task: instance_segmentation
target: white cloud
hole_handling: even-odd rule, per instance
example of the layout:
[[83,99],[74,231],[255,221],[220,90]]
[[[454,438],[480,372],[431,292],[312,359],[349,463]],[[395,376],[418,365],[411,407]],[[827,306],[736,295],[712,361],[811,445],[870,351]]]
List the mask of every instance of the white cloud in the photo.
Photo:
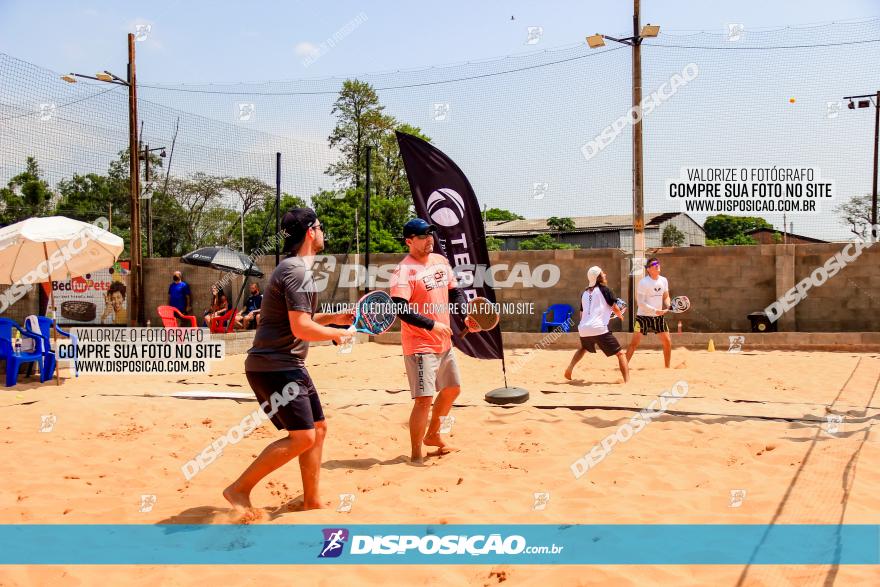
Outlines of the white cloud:
[[304,41],[299,43],[295,46],[294,50],[297,56],[302,57],[316,56],[320,52],[318,47],[312,43],[307,41]]

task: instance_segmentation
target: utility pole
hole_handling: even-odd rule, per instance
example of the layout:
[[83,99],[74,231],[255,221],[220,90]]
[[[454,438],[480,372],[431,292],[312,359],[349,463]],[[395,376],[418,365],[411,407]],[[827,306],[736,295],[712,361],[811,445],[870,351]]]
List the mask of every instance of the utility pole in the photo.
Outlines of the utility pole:
[[135,62],[135,37],[134,33],[128,33],[128,61],[127,84],[129,92],[129,142],[130,170],[130,205],[131,209],[130,220],[131,283],[129,325],[138,326],[142,319],[143,294],[142,271],[141,238],[140,228],[141,224],[139,200],[140,200],[139,146],[138,142],[137,115],[136,71]]
[[82,78],[120,85],[128,86],[129,104],[129,118],[130,200],[130,285],[128,297],[129,301],[129,326],[138,326],[144,317],[143,306],[143,283],[141,238],[140,197],[140,156],[137,123],[137,101],[135,55],[135,34],[129,33],[127,37],[128,43],[128,63],[126,80],[105,70],[92,76],[75,73],[62,75],[61,79],[69,83],[75,83],[77,78]]
[[[855,109],[857,104],[859,108],[865,108],[870,107],[873,97],[873,105],[875,109],[874,141],[873,160],[872,187],[871,226],[868,232],[876,239],[880,234],[875,234],[874,226],[877,226],[878,220],[877,216],[878,210],[878,152],[880,152],[880,89],[874,94],[855,96],[848,96],[843,98],[849,100],[848,109]],[[857,103],[852,100],[858,100]]]
[[[635,306],[636,269],[638,264],[643,267],[646,247],[644,229],[644,199],[642,121],[642,112],[641,108],[642,96],[641,54],[640,47],[643,39],[658,37],[660,26],[648,24],[642,29],[640,22],[640,0],[633,0],[633,36],[620,39],[608,35],[596,34],[586,38],[589,48],[599,48],[605,46],[604,39],[609,39],[632,47],[632,108],[634,118],[632,136],[632,182],[633,220],[632,265],[630,275],[630,308]],[[634,320],[634,312],[629,313],[629,329],[633,330]]]
[[632,55],[633,62],[632,71],[632,103],[636,121],[633,127],[632,163],[633,167],[633,255],[634,259],[643,259],[645,252],[644,217],[642,117],[641,109],[642,95],[641,55],[640,50],[641,43],[640,30],[640,0],[634,0]]

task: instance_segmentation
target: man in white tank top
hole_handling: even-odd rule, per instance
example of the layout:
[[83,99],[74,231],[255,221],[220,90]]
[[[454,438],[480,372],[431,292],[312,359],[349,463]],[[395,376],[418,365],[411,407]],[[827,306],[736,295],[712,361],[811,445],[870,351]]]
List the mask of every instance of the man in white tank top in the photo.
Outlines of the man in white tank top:
[[587,352],[596,353],[596,345],[607,356],[617,356],[624,383],[629,381],[629,371],[626,356],[619,343],[607,327],[613,313],[622,319],[625,306],[607,286],[607,276],[599,267],[593,266],[588,271],[588,286],[583,292],[581,302],[582,313],[578,329],[581,341],[581,348],[576,351],[564,374],[565,378],[571,380],[574,368]]

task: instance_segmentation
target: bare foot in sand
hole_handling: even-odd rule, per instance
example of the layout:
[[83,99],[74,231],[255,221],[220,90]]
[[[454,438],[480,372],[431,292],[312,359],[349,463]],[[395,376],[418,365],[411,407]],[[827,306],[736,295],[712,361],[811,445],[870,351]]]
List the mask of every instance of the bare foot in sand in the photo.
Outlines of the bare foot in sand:
[[426,435],[423,441],[424,445],[436,447],[441,450],[447,446],[443,441],[439,433],[440,432],[430,435]]
[[568,380],[572,380],[573,373],[573,369],[571,368],[567,368],[564,373],[564,377]]
[[444,446],[433,451],[429,451],[427,454],[428,457],[434,457],[443,456],[459,450],[448,446]]
[[319,501],[315,501],[313,502],[311,501],[307,503],[305,501],[302,505],[301,511],[320,509],[325,509],[325,504]]
[[437,449],[427,453],[427,456],[441,456],[457,450],[443,442],[443,441],[439,433],[430,436],[426,436],[423,442],[425,445],[434,447]]
[[235,489],[232,484],[223,491],[223,495],[232,506],[237,518],[236,523],[249,523],[257,520],[262,517],[262,512],[254,509],[250,501],[249,494]]

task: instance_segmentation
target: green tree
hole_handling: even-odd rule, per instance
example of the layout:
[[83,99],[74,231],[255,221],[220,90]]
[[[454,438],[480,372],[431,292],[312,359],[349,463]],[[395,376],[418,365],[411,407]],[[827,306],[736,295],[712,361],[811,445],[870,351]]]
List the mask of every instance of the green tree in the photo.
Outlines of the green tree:
[[772,225],[762,218],[758,217],[744,217],[725,215],[715,215],[707,218],[704,224],[707,245],[711,246],[728,245],[755,245],[757,241],[746,234],[751,230],[763,228],[773,229]]
[[384,107],[379,102],[377,95],[371,84],[357,80],[346,80],[330,113],[338,119],[335,127],[328,138],[329,147],[342,153],[340,159],[329,166],[325,173],[336,178],[342,186],[360,188],[365,167],[365,149],[367,145],[377,145],[382,135],[395,127],[396,123],[393,118],[383,114]]
[[[255,250],[260,249],[268,255],[273,255],[275,250],[272,243],[278,241],[280,250],[283,243],[283,238],[275,238],[275,198],[273,193],[270,197],[266,197],[245,216],[245,250],[247,254],[252,254]],[[282,192],[280,210],[280,214],[282,218],[284,213],[292,208],[306,207],[307,205],[303,198]]]
[[758,244],[756,239],[744,234],[739,234],[733,237],[722,239],[714,239],[706,238],[706,246],[719,246],[742,245],[754,245]]
[[541,234],[532,238],[523,240],[519,244],[519,250],[559,250],[576,249],[581,248],[577,245],[561,243],[548,234]]
[[569,232],[574,230],[576,225],[572,219],[568,217],[554,217],[547,218],[547,224],[557,235],[557,239],[564,232]]
[[371,167],[371,179],[375,189],[375,193],[388,198],[396,196],[411,198],[410,188],[394,131],[398,131],[418,137],[428,142],[432,141],[427,135],[423,134],[420,128],[403,123],[397,123],[392,117],[385,117],[384,123],[394,123],[390,126],[383,126],[380,130],[380,134],[377,147]]
[[667,247],[681,247],[685,242],[686,238],[685,234],[672,224],[668,224],[664,229],[662,234],[661,241],[662,246]]
[[64,179],[59,182],[58,189],[60,197],[55,208],[54,214],[68,217],[86,222],[90,222],[102,216],[110,219],[110,231],[123,238],[125,244],[124,257],[130,256],[130,214],[129,191],[127,183],[110,177],[92,173],[84,175],[75,174],[69,179]]
[[838,205],[835,210],[845,225],[849,226],[852,233],[864,239],[867,238],[872,218],[872,196],[865,193],[865,195],[852,196],[849,200]]
[[485,221],[501,221],[520,220],[524,219],[523,217],[510,211],[499,208],[488,208],[484,214]]
[[[227,178],[214,176],[201,172],[196,172],[188,178],[171,178],[168,185],[168,193],[185,212],[185,223],[180,227],[183,246],[190,250],[203,246],[227,244],[226,230],[236,217],[235,212],[222,207],[221,202],[225,190],[224,183]],[[224,213],[221,208],[232,215]]]
[[247,237],[245,235],[242,243],[242,233],[246,232],[244,219],[248,216],[248,212],[274,196],[274,188],[260,179],[252,177],[240,177],[238,178],[226,178],[223,182],[224,189],[236,196],[241,205],[239,212],[239,222],[231,224],[227,230],[226,237],[238,236],[239,247],[245,250]]
[[52,202],[55,196],[46,181],[41,178],[38,164],[34,157],[27,157],[25,171],[11,178],[5,188],[0,189],[0,223],[7,225],[32,217],[46,216],[52,209]]
[[[351,188],[342,192],[324,191],[312,197],[312,202],[316,213],[325,229],[325,253],[353,253],[359,240],[361,252],[365,249],[366,237],[365,210],[363,190]],[[373,195],[371,199],[371,221],[370,248],[371,252],[405,252],[402,236],[403,225],[412,215],[410,198],[397,196],[387,197]]]
[[499,238],[488,236],[490,237],[486,237],[486,242],[487,250],[492,251],[498,251],[502,250],[504,241]]

